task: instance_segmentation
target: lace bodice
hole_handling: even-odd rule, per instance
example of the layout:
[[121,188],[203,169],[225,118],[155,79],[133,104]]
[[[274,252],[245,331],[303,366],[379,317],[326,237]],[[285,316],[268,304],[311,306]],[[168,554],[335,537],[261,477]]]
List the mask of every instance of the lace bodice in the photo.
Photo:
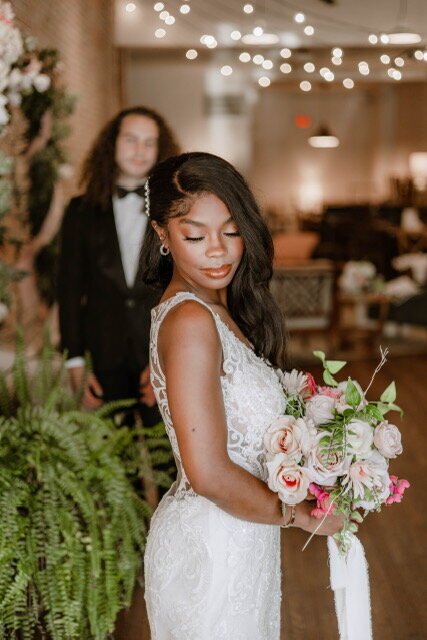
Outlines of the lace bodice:
[[166,390],[165,377],[160,365],[157,344],[159,329],[164,318],[170,309],[185,300],[195,300],[207,308],[213,315],[223,349],[223,373],[221,380],[228,431],[228,453],[231,459],[257,477],[265,481],[266,475],[263,448],[263,435],[266,429],[277,416],[283,412],[285,401],[283,391],[275,371],[265,360],[257,356],[254,351],[239,339],[236,335],[213,309],[194,294],[189,292],[181,292],[152,309],[152,322],[150,348],[151,368],[151,380],[160,411],[164,420],[167,433],[172,445],[178,471],[177,482],[174,488],[174,494],[176,498],[189,494],[195,495],[182,467],[178,444],[170,414]]

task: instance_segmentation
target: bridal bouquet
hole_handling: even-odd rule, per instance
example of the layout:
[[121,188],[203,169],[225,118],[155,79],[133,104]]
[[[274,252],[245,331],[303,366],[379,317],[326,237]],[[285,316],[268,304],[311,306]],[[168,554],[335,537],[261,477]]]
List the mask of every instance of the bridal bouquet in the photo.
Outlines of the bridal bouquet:
[[389,474],[389,460],[402,453],[401,436],[399,429],[384,418],[391,411],[403,412],[396,404],[396,389],[393,381],[377,400],[367,400],[366,396],[376,373],[386,361],[386,353],[382,353],[382,359],[374,373],[367,389],[363,391],[359,383],[351,378],[338,383],[334,377],[347,363],[342,361],[327,361],[324,352],[317,351],[313,354],[320,358],[324,366],[323,378],[326,386],[317,385],[311,374],[294,370],[283,374],[281,381],[287,397],[286,411],[269,426],[264,437],[268,474],[268,485],[286,504],[294,505],[308,498],[316,499],[316,505],[312,512],[313,517],[323,518],[332,513],[343,514],[345,518],[342,530],[334,536],[338,542],[340,552],[345,555],[351,546],[358,525],[370,511],[379,511],[383,505],[401,501],[405,489],[410,486],[408,481]]

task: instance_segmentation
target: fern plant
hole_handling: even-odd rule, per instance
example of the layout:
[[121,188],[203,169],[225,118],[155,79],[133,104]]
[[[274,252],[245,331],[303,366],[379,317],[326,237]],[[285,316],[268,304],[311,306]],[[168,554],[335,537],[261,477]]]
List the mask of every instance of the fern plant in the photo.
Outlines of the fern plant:
[[[13,385],[0,373],[0,640],[32,640],[37,634],[55,640],[104,640],[111,634],[118,611],[129,604],[136,579],[140,570],[151,507],[135,491],[130,478],[144,472],[134,431],[124,427],[118,429],[111,414],[113,404],[91,413],[80,411],[64,384],[64,368],[47,338],[36,371],[30,376],[25,358],[23,340],[19,337],[12,374]],[[156,476],[155,464],[172,459],[170,449],[161,424],[152,431],[146,430],[143,464],[153,470],[152,477],[167,486],[169,479],[164,471]]]

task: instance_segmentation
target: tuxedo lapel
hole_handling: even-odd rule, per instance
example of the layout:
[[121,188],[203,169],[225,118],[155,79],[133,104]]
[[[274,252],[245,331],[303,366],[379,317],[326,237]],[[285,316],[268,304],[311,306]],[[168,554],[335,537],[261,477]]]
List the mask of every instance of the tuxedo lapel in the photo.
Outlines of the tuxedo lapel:
[[96,222],[94,232],[96,235],[96,243],[98,246],[98,263],[100,268],[124,291],[128,290],[122,262],[120,249],[112,204],[107,211],[98,210],[96,216]]

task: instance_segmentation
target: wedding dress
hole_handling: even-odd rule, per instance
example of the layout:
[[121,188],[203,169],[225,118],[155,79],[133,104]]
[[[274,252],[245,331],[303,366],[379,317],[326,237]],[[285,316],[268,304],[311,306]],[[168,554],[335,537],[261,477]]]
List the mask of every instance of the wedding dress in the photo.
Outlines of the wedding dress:
[[173,450],[178,470],[177,480],[162,500],[152,519],[145,555],[145,593],[152,640],[279,640],[281,585],[280,562],[280,530],[278,526],[253,523],[231,516],[206,498],[196,494],[190,485],[180,460],[180,453],[169,411],[165,378],[159,362],[157,343],[160,325],[170,309],[186,300],[196,300],[212,313],[221,342],[223,354],[223,373],[221,381],[228,431],[228,453],[232,461],[264,481],[267,477],[263,451],[263,434],[272,421],[284,411],[285,397],[275,371],[236,336],[212,308],[192,293],[181,292],[153,308],[150,349],[152,382],[157,400]]

